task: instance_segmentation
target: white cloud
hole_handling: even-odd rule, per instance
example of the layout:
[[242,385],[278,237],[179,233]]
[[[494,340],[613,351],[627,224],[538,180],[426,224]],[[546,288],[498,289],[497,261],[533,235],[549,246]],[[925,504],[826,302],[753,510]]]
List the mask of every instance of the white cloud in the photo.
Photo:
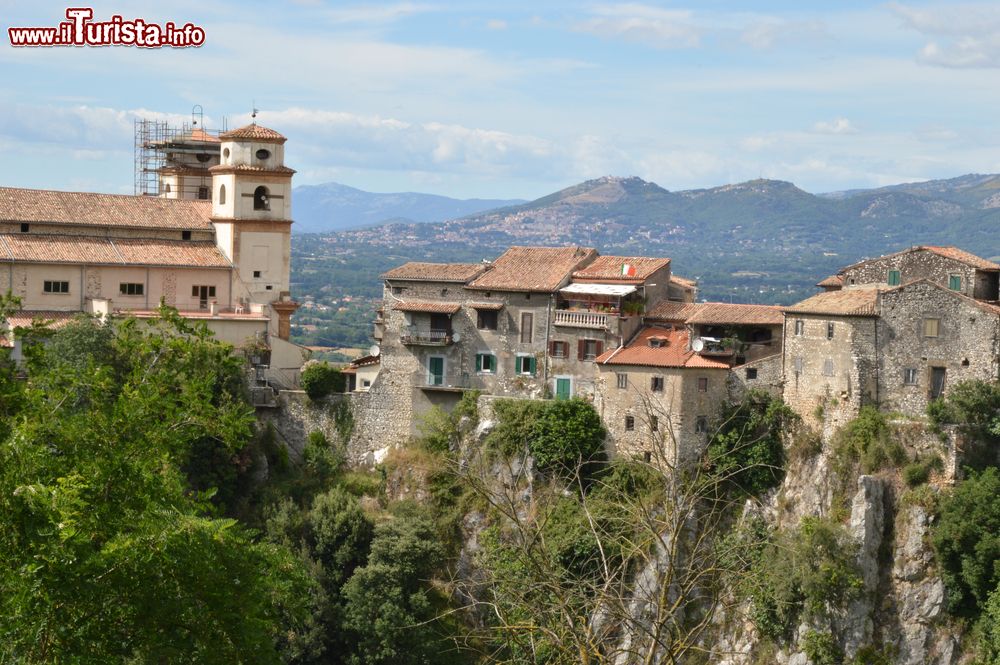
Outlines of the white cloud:
[[826,134],[853,134],[858,132],[849,119],[842,117],[838,117],[831,121],[819,121],[814,124],[814,131]]
[[829,36],[825,24],[820,21],[792,21],[770,18],[753,20],[743,31],[740,37],[741,42],[757,50],[766,50],[771,49],[778,45],[789,44],[813,43],[828,40]]
[[494,30],[503,30],[507,28],[508,24],[505,20],[499,19],[491,19],[487,21],[487,28]]
[[924,64],[952,68],[1000,68],[1000,6],[993,4],[965,4],[942,7],[913,7],[892,1],[888,6],[906,26],[922,34],[928,40],[918,52],[918,60]]
[[700,45],[702,30],[693,23],[693,12],[686,10],[670,10],[637,3],[625,3],[613,5],[600,5],[591,9],[591,17],[575,23],[573,27],[576,31],[590,33],[606,39],[621,39],[628,41],[647,44],[659,48],[692,48]]

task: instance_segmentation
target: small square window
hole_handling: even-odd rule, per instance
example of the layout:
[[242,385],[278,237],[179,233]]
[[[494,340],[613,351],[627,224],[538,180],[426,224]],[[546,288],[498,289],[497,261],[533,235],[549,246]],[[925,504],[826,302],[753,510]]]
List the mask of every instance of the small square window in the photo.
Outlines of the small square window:
[[697,385],[699,392],[707,392],[708,388],[708,377],[699,377]]
[[182,231],[182,240],[191,240],[192,236],[191,231]]
[[834,322],[827,322],[827,339],[834,339],[835,326]]
[[804,331],[804,320],[800,319],[796,319],[794,323],[794,334],[797,336],[801,336]]
[[628,386],[628,375],[625,373],[620,373],[616,375],[617,377],[617,387],[620,389],[626,389]]
[[664,377],[660,376],[651,377],[651,391],[656,392],[663,392],[664,388]]
[[522,375],[535,375],[536,371],[536,360],[534,356],[520,355],[515,358],[515,373]]
[[625,418],[625,431],[634,431],[634,417],[628,414]]
[[918,381],[918,370],[915,368],[905,368],[903,371],[903,381],[905,385],[917,385]]
[[654,433],[659,431],[658,424],[658,416],[650,416],[649,425],[650,423],[650,430]]
[[20,226],[20,232],[23,233],[28,233],[30,229],[30,224],[28,223],[21,223]]
[[496,373],[497,360],[495,355],[488,353],[481,353],[476,355],[476,369],[477,373],[492,374]]
[[939,336],[940,328],[940,319],[934,318],[925,318],[923,324],[923,336],[929,338],[935,338]]
[[265,286],[265,290],[269,291],[273,290],[273,285],[268,284],[268,285]]
[[757,379],[758,373],[758,368],[746,368],[746,380],[753,380]]
[[554,358],[566,358],[568,355],[568,350],[569,346],[568,342],[562,341],[553,341],[551,344],[551,356]]
[[260,278],[261,276],[261,272],[260,270],[257,270],[253,271],[253,277],[256,278]]
[[498,326],[498,312],[495,310],[477,310],[477,328],[481,330],[497,330]]
[[45,280],[43,283],[43,292],[53,294],[64,294],[69,293],[69,281],[53,281]]
[[198,200],[209,200],[209,188],[206,186],[200,186],[198,190]]
[[949,289],[957,291],[961,291],[962,287],[962,280],[961,275],[949,275]]
[[835,367],[833,359],[825,359],[823,367],[823,375],[830,377],[835,376]]
[[708,421],[707,416],[697,416],[695,424],[695,429],[696,433],[707,433],[708,429]]
[[595,360],[598,354],[598,342],[595,340],[583,340],[584,347],[583,354],[583,360]]
[[899,270],[888,270],[887,282],[889,286],[899,286],[901,279],[901,275]]
[[144,283],[120,283],[120,295],[133,296],[140,296],[144,295]]

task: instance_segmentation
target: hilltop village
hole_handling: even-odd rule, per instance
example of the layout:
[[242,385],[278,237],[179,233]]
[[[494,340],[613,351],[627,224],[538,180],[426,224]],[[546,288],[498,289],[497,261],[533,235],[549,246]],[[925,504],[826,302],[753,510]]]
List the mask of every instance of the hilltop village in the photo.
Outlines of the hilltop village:
[[697,302],[697,284],[673,273],[670,258],[601,255],[589,247],[512,247],[495,261],[472,264],[407,263],[384,274],[384,301],[373,327],[380,354],[359,359],[349,369],[359,425],[355,450],[376,458],[415,435],[422,415],[436,405],[449,410],[468,389],[488,396],[539,399],[582,398],[593,402],[607,429],[609,453],[650,457],[655,441],[673,442],[677,458],[699,455],[726,406],[755,389],[779,396],[807,422],[828,437],[868,405],[913,418],[922,417],[928,404],[963,380],[996,381],[1000,348],[1000,307],[997,303],[1000,265],[954,247],[916,246],[848,266],[818,284],[819,293],[790,307]]

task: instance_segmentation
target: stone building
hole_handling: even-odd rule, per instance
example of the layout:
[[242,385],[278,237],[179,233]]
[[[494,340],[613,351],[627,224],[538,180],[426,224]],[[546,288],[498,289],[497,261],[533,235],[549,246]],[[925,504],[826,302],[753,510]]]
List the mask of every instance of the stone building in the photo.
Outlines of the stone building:
[[857,415],[866,403],[912,417],[924,416],[928,402],[947,393],[950,386],[967,379],[994,381],[1000,377],[997,290],[1000,265],[954,247],[920,246],[849,266],[818,284],[826,290],[785,310],[784,341],[784,398],[802,417],[828,434]]
[[[273,381],[286,385],[295,384],[304,350],[289,341],[290,317],[297,306],[289,292],[292,169],[283,165],[284,136],[268,128],[253,124],[213,137],[203,134],[177,138],[171,150],[187,155],[181,148],[189,146],[194,164],[184,164],[179,156],[160,169],[160,196],[130,196],[6,188],[0,188],[0,293],[9,289],[22,299],[23,311],[6,327],[5,340],[18,351],[13,329],[33,319],[64,321],[76,312],[154,317],[160,301],[177,308],[185,318],[203,321],[222,339],[240,347],[250,340],[267,345],[266,372]],[[211,187],[206,196],[201,183],[210,175]]]
[[716,427],[720,407],[727,403],[727,376],[731,367],[727,359],[700,354],[692,350],[688,329],[651,325],[644,328],[624,346],[605,352],[596,360],[597,382],[595,405],[607,429],[609,454],[643,456],[647,461],[653,458],[671,463],[690,459],[703,449],[712,430]]
[[363,404],[379,404],[380,414],[369,410],[361,418],[377,420],[391,410],[394,425],[371,423],[386,442],[397,443],[416,433],[420,415],[436,405],[449,410],[466,390],[479,390],[492,395],[528,398],[594,397],[594,360],[608,349],[619,346],[639,329],[647,303],[668,299],[671,282],[669,258],[601,256],[591,248],[512,247],[493,262],[470,264],[409,263],[384,273],[384,301],[375,323],[375,337],[380,345],[380,372]]

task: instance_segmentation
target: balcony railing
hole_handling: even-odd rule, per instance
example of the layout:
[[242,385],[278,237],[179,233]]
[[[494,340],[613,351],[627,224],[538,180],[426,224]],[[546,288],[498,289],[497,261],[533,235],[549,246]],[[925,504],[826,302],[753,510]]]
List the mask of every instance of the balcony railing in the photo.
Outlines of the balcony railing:
[[453,343],[451,331],[445,330],[424,330],[409,328],[402,332],[400,337],[402,344],[407,345],[438,346],[446,346]]
[[465,390],[473,388],[473,377],[468,373],[450,373],[438,374],[432,373],[426,369],[413,373],[412,384],[420,388],[430,390],[439,390],[452,391]]
[[559,310],[555,310],[554,325],[561,326],[597,329],[608,329],[610,322],[610,315],[606,313],[581,311]]

